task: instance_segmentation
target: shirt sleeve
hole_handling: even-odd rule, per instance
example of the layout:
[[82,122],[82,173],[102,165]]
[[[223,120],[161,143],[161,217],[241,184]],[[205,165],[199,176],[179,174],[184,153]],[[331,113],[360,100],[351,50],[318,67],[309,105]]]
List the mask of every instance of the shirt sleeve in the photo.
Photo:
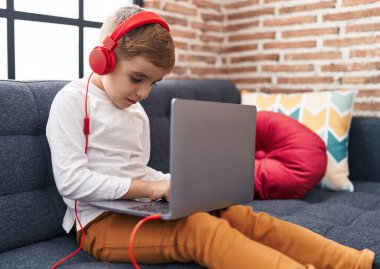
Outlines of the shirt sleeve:
[[84,150],[85,144],[85,137],[83,131],[84,107],[84,94],[78,93],[74,91],[60,91],[56,96],[52,104],[46,129],[46,133],[51,152],[52,163],[54,176],[58,191],[64,197],[69,199],[86,201],[109,200],[118,199],[128,191],[131,183],[131,178],[125,178],[107,175],[88,169],[88,160]]
[[171,177],[170,173],[166,173],[166,174],[156,170],[152,168],[147,166],[147,171],[146,169],[147,175],[147,179],[154,180],[170,180],[171,178]]

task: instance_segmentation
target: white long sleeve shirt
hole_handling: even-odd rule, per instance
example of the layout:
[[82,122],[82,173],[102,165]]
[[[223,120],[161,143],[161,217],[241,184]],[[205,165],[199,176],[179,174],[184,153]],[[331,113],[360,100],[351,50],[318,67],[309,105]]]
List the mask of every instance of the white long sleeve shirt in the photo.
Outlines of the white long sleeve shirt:
[[[170,174],[164,174],[147,166],[150,154],[150,138],[149,119],[139,102],[125,109],[119,109],[112,103],[105,92],[91,83],[89,85],[88,106],[90,121],[90,133],[87,154],[85,154],[85,136],[83,132],[83,123],[85,115],[85,102],[84,102],[87,79],[82,79],[71,82],[59,91],[53,101],[46,129],[47,138],[50,146],[54,176],[57,188],[68,207],[63,222],[63,227],[66,232],[70,232],[75,222],[74,203],[77,199],[78,216],[83,227],[105,211],[87,205],[91,201],[120,199],[129,190],[132,178],[152,180],[170,179]],[[79,230],[81,226],[77,224],[75,229]]]

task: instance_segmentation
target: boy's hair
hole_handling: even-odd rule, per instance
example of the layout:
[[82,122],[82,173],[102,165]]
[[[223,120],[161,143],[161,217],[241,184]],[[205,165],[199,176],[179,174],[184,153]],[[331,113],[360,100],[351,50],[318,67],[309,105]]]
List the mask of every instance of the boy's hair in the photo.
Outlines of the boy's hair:
[[[141,26],[130,31],[119,40],[118,45],[115,51],[116,58],[127,59],[137,56],[142,56],[156,66],[166,69],[172,69],[175,63],[175,50],[173,41],[169,31],[160,25],[158,24],[150,24]],[[100,42],[102,42],[106,36],[111,34],[118,25],[132,15],[146,10],[136,5],[131,5],[129,6],[121,7],[108,17],[102,25],[100,33]]]

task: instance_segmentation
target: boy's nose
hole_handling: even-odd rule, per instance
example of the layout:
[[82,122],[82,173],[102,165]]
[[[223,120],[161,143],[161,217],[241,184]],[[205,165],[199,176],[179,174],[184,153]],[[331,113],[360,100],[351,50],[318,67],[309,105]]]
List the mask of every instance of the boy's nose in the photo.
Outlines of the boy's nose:
[[150,86],[146,87],[144,87],[140,88],[137,92],[137,97],[138,97],[141,102],[142,100],[147,98],[150,92],[152,87]]

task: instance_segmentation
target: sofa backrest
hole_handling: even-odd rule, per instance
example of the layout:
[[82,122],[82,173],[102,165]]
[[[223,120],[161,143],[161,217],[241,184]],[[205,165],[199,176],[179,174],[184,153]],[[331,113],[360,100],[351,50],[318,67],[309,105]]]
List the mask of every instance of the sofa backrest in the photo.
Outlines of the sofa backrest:
[[349,136],[349,146],[348,155],[349,161],[350,179],[354,181],[367,181],[380,182],[380,118],[360,117],[354,117],[352,121]]
[[47,82],[28,82],[0,81],[0,243],[0,252],[56,236],[64,233],[61,224],[65,209],[62,199],[56,190],[51,167],[50,152],[45,134],[45,128],[51,103],[56,93],[66,82],[61,81]]

